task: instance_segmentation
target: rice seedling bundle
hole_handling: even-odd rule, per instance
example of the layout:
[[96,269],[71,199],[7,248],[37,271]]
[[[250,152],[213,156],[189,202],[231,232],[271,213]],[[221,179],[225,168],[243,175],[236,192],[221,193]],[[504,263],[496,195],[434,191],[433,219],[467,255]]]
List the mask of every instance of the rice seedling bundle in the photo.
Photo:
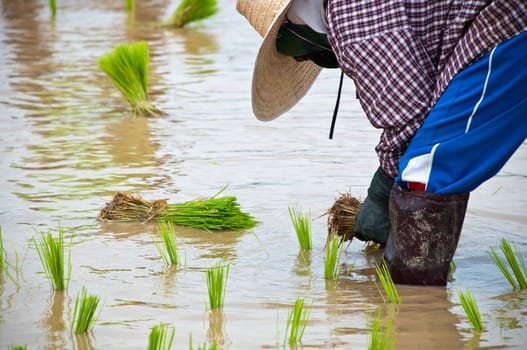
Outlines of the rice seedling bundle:
[[99,295],[91,294],[87,294],[87,290],[83,286],[81,290],[78,294],[75,303],[73,318],[72,323],[72,327],[74,334],[81,334],[89,331],[92,327],[96,319],[96,312],[98,308],[100,299]]
[[8,348],[8,350],[25,350],[27,349],[27,345],[9,345]]
[[381,313],[379,308],[374,319],[370,336],[370,341],[368,346],[368,350],[390,350],[394,348],[395,342],[395,336],[392,332],[393,319],[389,319],[383,331],[381,320]]
[[169,223],[163,223],[158,226],[157,231],[158,235],[161,237],[161,241],[154,240],[154,243],[157,249],[163,260],[167,266],[176,266],[180,264],[180,261],[177,250],[177,241],[174,227],[172,223],[168,222]]
[[57,16],[56,15],[57,9],[56,3],[56,0],[49,0],[49,5],[52,16],[53,17]]
[[172,26],[177,28],[181,28],[189,23],[202,20],[211,17],[219,11],[217,0],[182,0],[181,2],[170,17],[165,23],[166,26]]
[[[388,297],[389,302],[393,304],[400,304],[402,301],[398,292],[395,284],[387,267],[386,263],[383,261],[380,266],[376,264],[376,273]],[[380,296],[384,299],[382,292]]]
[[309,317],[310,313],[310,309],[304,309],[304,298],[298,297],[295,302],[294,307],[290,310],[288,314],[286,326],[285,337],[284,341],[289,344],[293,344],[301,342]]
[[133,11],[135,7],[135,0],[125,0],[125,4],[128,11]]
[[348,192],[344,193],[341,193],[332,206],[324,215],[328,215],[327,223],[328,229],[328,243],[335,236],[340,237],[341,243],[347,241],[351,242],[354,236],[354,230],[355,220],[361,205],[360,201],[354,197]]
[[200,199],[179,203],[174,203],[170,204],[163,200],[148,201],[142,198],[138,195],[130,195],[119,192],[113,198],[100,212],[98,218],[103,221],[145,221],[154,220],[158,222],[169,222],[181,226],[185,226],[210,231],[233,230],[246,229],[253,228],[257,223],[253,217],[247,213],[241,211],[240,206],[235,196],[228,196],[218,197],[218,194],[210,198]]
[[326,280],[338,280],[338,276],[340,271],[339,262],[340,264],[340,259],[343,247],[340,243],[339,237],[335,236],[327,243],[326,250],[326,254],[324,266],[324,276]]
[[225,295],[226,291],[226,286],[230,268],[230,264],[226,264],[222,265],[221,262],[217,262],[213,267],[207,269],[206,274],[206,278],[209,301],[209,306],[211,310],[218,310],[223,308]]
[[466,290],[464,294],[461,290],[458,294],[463,308],[474,330],[478,333],[482,331],[484,327],[481,318],[478,306],[470,290]]
[[502,238],[501,243],[501,249],[505,257],[504,261],[493,247],[490,248],[490,254],[498,267],[513,289],[527,289],[527,270],[525,261],[516,245],[514,251],[510,244],[506,239]]
[[[49,280],[54,290],[59,291],[66,289],[71,275],[71,266],[69,256],[67,262],[65,261],[64,242],[64,232],[62,227],[59,227],[58,236],[55,240],[50,232],[42,232],[39,240],[34,243],[45,272],[46,276]],[[66,266],[68,270],[66,273]]]
[[120,90],[124,97],[128,100],[132,107],[134,116],[138,116],[154,117],[167,115],[155,107],[148,101],[148,75],[149,53],[148,44],[144,41],[140,41],[134,43],[117,45],[112,51],[100,57],[98,63],[100,69],[108,75],[116,87]]
[[147,350],[167,350],[171,349],[175,334],[175,329],[161,322],[157,325],[153,326],[149,335],[149,340]]
[[299,210],[292,208],[288,208],[289,215],[291,219],[294,228],[299,242],[300,248],[306,250],[311,250],[312,248],[311,220],[310,214],[304,214]]

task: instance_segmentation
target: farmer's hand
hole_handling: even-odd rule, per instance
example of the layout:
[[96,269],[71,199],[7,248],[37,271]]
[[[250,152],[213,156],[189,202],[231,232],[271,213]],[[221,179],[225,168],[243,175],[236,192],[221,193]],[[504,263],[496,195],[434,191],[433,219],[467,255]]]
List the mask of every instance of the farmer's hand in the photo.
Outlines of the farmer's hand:
[[386,243],[390,228],[389,212],[388,205],[390,191],[394,181],[379,167],[375,173],[368,189],[368,194],[361,206],[356,218],[354,229],[356,238],[365,241],[374,241],[382,244]]

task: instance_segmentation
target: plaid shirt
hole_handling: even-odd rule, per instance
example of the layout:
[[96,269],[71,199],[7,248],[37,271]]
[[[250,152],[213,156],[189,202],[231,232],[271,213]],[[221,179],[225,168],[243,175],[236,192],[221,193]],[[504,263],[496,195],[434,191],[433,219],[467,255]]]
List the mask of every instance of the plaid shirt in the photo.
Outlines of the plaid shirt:
[[342,70],[354,80],[359,100],[372,126],[384,129],[376,149],[382,168],[391,176],[398,175],[398,163],[409,142],[441,94],[455,75],[497,45],[527,29],[527,0],[464,0],[400,0],[396,1],[376,0],[329,0],[326,9],[328,39],[334,50]]

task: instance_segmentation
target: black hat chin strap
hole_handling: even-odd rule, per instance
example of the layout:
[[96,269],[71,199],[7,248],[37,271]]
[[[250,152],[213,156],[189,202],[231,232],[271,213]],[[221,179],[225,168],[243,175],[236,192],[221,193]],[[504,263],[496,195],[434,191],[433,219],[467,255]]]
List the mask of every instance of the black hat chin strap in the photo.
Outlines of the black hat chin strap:
[[329,140],[333,138],[334,129],[338,112],[340,102],[341,92],[342,89],[344,72],[342,70],[341,73],[339,85],[338,94],[333,113],[329,136]]

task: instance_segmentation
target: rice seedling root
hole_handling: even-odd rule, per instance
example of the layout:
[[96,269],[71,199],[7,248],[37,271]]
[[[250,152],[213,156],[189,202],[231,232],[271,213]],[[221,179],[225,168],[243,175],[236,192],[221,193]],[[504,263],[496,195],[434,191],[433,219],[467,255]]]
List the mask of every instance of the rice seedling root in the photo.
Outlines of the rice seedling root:
[[332,206],[327,212],[321,215],[328,215],[327,221],[328,233],[327,242],[331,241],[333,237],[337,236],[341,238],[341,243],[347,241],[351,242],[354,236],[354,230],[355,220],[361,205],[361,201],[354,197],[348,192],[341,193]]

